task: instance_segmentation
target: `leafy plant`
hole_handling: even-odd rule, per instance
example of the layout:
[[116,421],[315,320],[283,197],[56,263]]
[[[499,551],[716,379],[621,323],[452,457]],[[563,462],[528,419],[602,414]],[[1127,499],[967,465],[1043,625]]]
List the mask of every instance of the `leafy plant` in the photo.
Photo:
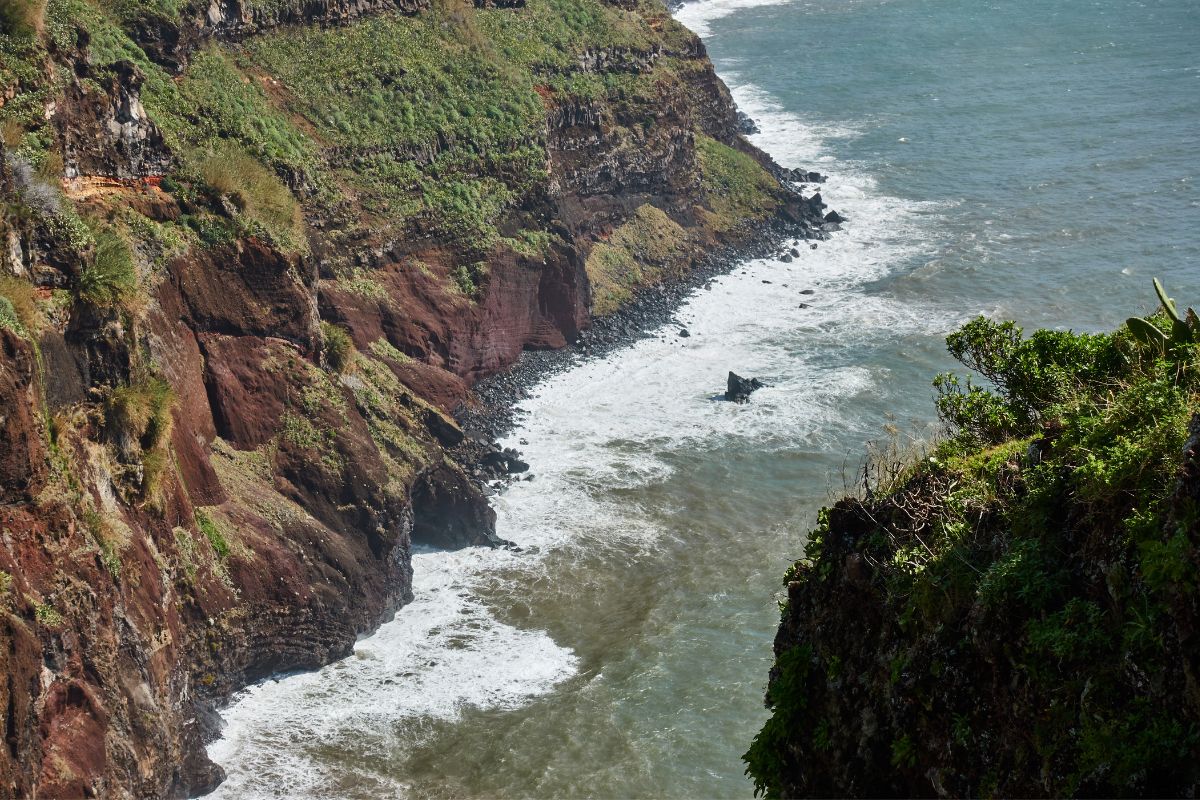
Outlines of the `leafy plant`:
[[96,234],[96,243],[91,261],[82,268],[78,282],[78,295],[85,301],[100,307],[114,307],[124,304],[137,289],[137,277],[131,250],[127,242],[115,231],[104,230]]
[[1153,284],[1162,308],[1170,325],[1170,331],[1164,331],[1148,319],[1133,316],[1127,320],[1127,326],[1132,336],[1139,342],[1157,352],[1178,359],[1183,348],[1200,343],[1200,321],[1194,309],[1188,308],[1186,315],[1180,315],[1173,299],[1168,296],[1160,281],[1155,277]]
[[325,361],[334,372],[341,373],[352,363],[355,350],[351,337],[345,329],[332,323],[322,321],[321,326],[323,337],[323,353]]
[[230,552],[230,547],[227,540],[217,525],[207,513],[200,509],[195,509],[195,518],[197,526],[209,541],[218,557],[222,559],[226,558]]

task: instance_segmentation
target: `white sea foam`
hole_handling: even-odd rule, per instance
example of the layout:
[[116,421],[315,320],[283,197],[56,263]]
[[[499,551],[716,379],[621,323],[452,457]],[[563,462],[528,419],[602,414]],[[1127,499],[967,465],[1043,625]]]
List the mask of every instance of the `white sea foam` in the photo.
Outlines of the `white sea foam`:
[[702,38],[708,38],[711,34],[710,22],[733,14],[744,9],[788,4],[791,0],[695,0],[685,3],[674,11],[674,17]]
[[[250,688],[225,713],[224,737],[210,747],[210,754],[230,775],[217,797],[407,795],[395,757],[429,737],[437,723],[455,720],[468,708],[510,709],[552,691],[577,670],[577,657],[542,631],[515,627],[500,620],[477,595],[480,585],[506,575],[517,581],[542,578],[547,554],[600,543],[652,547],[657,532],[634,507],[610,499],[612,487],[651,484],[670,475],[670,451],[741,437],[765,442],[782,429],[795,442],[819,441],[821,431],[847,422],[847,398],[872,390],[880,375],[836,355],[869,338],[948,330],[954,320],[949,310],[915,307],[863,289],[921,251],[931,210],[879,194],[870,176],[831,160],[825,145],[831,138],[856,135],[852,129],[815,126],[779,109],[755,86],[732,80],[735,99],[761,126],[753,140],[786,166],[804,166],[830,172],[821,190],[824,200],[850,219],[844,230],[814,250],[802,241],[791,264],[771,259],[751,261],[690,297],[673,324],[631,347],[547,379],[522,406],[530,412],[508,443],[520,445],[537,478],[517,484],[496,500],[499,534],[524,546],[522,553],[481,549],[414,555],[416,599],[374,635],[358,643],[353,656],[313,673],[285,677]],[[747,406],[715,401],[729,368],[769,381]],[[687,5],[680,17],[702,31],[704,20],[757,2],[748,0]],[[692,335],[678,337],[680,324]]]

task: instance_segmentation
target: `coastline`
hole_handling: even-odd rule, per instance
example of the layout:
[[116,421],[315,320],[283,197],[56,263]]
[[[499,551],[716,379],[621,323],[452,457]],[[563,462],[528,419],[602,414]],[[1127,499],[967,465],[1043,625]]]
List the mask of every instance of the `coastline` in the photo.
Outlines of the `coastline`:
[[[708,289],[712,279],[733,272],[749,260],[777,256],[807,242],[814,249],[834,232],[822,229],[821,212],[826,208],[818,193],[807,196],[800,195],[803,184],[795,185],[788,179],[789,170],[773,165],[781,185],[794,193],[811,216],[795,223],[780,216],[750,227],[739,241],[719,245],[703,252],[685,274],[639,290],[632,300],[612,314],[591,319],[591,326],[565,347],[555,350],[525,350],[518,361],[503,371],[482,380],[471,388],[470,399],[454,415],[467,437],[451,453],[467,470],[476,470],[475,478],[487,495],[485,476],[478,472],[479,459],[497,448],[496,441],[513,430],[521,413],[520,405],[533,387],[548,378],[593,358],[602,358],[655,334],[659,329],[675,321],[678,310],[695,291]],[[718,388],[724,376],[715,376],[714,388]]]

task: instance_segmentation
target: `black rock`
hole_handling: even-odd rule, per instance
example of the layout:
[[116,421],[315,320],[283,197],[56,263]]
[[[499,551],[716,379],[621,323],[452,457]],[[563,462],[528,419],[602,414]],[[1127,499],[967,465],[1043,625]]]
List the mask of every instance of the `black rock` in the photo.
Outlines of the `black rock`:
[[480,460],[480,467],[487,471],[500,475],[521,473],[529,470],[529,464],[520,460],[517,456],[516,451],[504,452],[491,451],[485,454]]
[[784,263],[791,263],[793,260],[793,255],[789,253],[783,255],[779,257],[779,260]]
[[815,290],[811,289],[805,289],[800,291],[800,294],[805,295],[811,295],[815,294]]
[[835,210],[831,210],[823,218],[825,222],[841,223],[846,221],[846,218],[841,215]]
[[767,385],[756,378],[743,378],[730,370],[727,380],[727,387],[724,398],[729,401],[741,403],[747,402],[752,392]]
[[744,112],[739,110],[737,113],[737,126],[738,132],[746,135],[750,135],[760,133],[760,129],[752,118]]
[[681,328],[678,333],[679,337],[686,338],[690,337],[690,332],[685,328]]
[[790,251],[790,255],[794,257],[799,257],[800,253],[800,252],[797,248],[793,247]]
[[806,309],[810,307],[810,305],[806,303],[800,303],[798,307],[798,308],[802,309]]

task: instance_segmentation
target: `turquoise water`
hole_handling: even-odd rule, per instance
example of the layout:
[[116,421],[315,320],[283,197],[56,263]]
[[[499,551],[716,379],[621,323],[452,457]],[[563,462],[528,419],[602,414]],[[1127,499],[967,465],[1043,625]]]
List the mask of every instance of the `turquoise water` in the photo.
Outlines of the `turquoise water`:
[[829,152],[840,161],[855,161],[878,177],[880,190],[903,197],[952,203],[935,235],[941,243],[936,259],[915,272],[914,293],[935,292],[979,309],[1032,324],[1110,328],[1147,301],[1147,275],[1160,275],[1182,297],[1200,297],[1200,188],[1196,183],[1200,149],[1200,5],[1184,0],[1132,3],[1089,0],[977,2],[940,0],[824,1],[743,9],[711,23],[708,44],[721,70],[740,82],[746,75],[784,107],[817,124],[843,126],[857,135],[829,141]]
[[[257,686],[226,712],[226,735],[210,751],[231,775],[222,796],[401,797],[745,797],[751,794],[739,757],[766,716],[761,704],[778,616],[775,593],[818,508],[852,481],[866,443],[926,431],[932,415],[931,375],[952,366],[942,350],[944,334],[975,313],[1014,318],[1025,324],[1102,330],[1152,306],[1151,275],[1162,276],[1178,299],[1200,304],[1200,137],[1200,16],[1190,2],[973,3],[920,0],[755,4],[754,0],[717,0],[683,7],[679,18],[703,32],[719,70],[763,131],[753,139],[783,163],[829,173],[823,196],[852,219],[844,231],[792,262],[752,261],[693,298],[679,314],[693,335],[680,340],[674,327],[602,361],[587,362],[545,383],[525,405],[528,421],[515,433],[536,476],[497,499],[499,533],[523,545],[523,552],[419,553],[414,560],[416,600],[338,665]],[[731,368],[769,382],[744,407],[711,401]]]

